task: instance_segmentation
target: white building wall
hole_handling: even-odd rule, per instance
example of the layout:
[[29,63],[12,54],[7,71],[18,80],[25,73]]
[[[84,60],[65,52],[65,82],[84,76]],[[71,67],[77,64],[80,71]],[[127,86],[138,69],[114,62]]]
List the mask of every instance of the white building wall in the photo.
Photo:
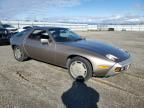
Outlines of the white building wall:
[[114,28],[116,32],[117,31],[144,31],[144,25],[108,25],[107,28]]
[[89,31],[93,31],[98,30],[98,25],[88,25],[87,28]]

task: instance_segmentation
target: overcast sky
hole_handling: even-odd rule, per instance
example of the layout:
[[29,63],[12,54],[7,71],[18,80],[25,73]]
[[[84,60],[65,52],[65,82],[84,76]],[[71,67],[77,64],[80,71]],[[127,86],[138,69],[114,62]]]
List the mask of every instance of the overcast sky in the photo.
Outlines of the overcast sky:
[[71,18],[72,21],[75,20],[89,21],[90,22],[96,20],[94,19],[98,20],[111,19],[109,20],[118,19],[125,19],[133,21],[144,20],[144,0],[0,0],[0,19],[17,19],[21,20],[30,19],[34,19],[41,20],[49,18],[51,19],[60,20],[67,20]]

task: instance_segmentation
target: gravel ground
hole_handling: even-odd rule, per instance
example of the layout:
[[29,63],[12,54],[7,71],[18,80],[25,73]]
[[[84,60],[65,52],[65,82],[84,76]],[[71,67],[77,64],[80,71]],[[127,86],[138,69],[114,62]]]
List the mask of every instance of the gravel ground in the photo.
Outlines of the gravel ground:
[[85,37],[93,39],[97,39],[104,42],[116,45],[127,50],[132,53],[133,59],[133,63],[130,69],[126,72],[113,77],[105,78],[93,78],[88,81],[84,83],[79,83],[72,80],[65,69],[48,64],[39,61],[31,60],[24,62],[18,62],[14,59],[12,50],[10,46],[6,45],[0,47],[0,108],[97,108],[95,107],[102,108],[144,108],[144,70],[143,72],[144,67],[143,63],[144,59],[144,32],[77,32]]

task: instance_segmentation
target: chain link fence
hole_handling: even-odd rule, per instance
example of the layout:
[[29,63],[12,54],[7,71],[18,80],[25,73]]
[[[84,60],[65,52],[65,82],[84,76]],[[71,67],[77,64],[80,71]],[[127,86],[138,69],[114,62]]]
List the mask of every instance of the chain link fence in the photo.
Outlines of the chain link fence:
[[69,28],[73,30],[84,31],[144,31],[144,25],[138,25],[140,24],[134,25],[113,25],[97,24],[82,24],[66,23],[55,23],[45,22],[41,22],[25,21],[2,21],[0,22],[10,24],[16,27],[17,28],[22,28],[26,26],[47,26],[62,27]]

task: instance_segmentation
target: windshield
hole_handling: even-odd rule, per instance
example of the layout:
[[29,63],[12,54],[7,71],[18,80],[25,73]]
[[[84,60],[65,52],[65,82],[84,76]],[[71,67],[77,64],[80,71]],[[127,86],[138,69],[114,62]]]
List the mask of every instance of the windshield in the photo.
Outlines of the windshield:
[[56,42],[66,42],[75,41],[82,40],[82,38],[80,36],[73,32],[68,29],[64,28],[51,28],[53,29],[49,29],[49,31],[53,37]]
[[1,26],[0,24],[0,28],[3,28],[2,24]]
[[9,28],[14,28],[12,25],[4,24],[3,23],[3,27],[6,28],[11,27]]

